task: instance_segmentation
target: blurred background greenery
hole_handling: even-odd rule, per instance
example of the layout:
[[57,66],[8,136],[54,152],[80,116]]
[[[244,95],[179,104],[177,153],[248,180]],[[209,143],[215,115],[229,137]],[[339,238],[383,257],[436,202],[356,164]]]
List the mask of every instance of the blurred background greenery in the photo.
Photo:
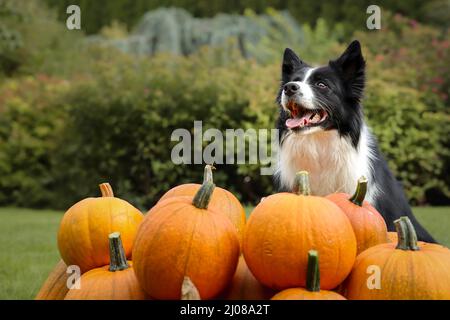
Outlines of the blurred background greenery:
[[[422,1],[377,1],[382,9],[382,30],[368,30],[366,8],[373,1],[302,1],[278,0],[270,1],[112,0],[108,1],[66,0],[0,0],[0,206],[64,209],[82,198],[98,194],[97,184],[109,180],[117,195],[146,210],[169,188],[182,183],[201,180],[202,165],[175,166],[170,160],[171,149],[170,134],[176,128],[193,128],[193,120],[203,120],[203,128],[273,128],[278,109],[274,102],[279,83],[281,55],[285,47],[292,47],[309,63],[324,63],[339,54],[353,38],[361,41],[368,68],[368,80],[364,105],[366,115],[395,174],[403,183],[409,199],[413,205],[446,205],[450,204],[449,99],[449,2],[440,0]],[[260,197],[273,192],[271,177],[261,176],[258,165],[219,165],[215,175],[217,184],[231,190],[245,203],[256,203]],[[78,4],[81,9],[81,30],[67,30],[65,23],[68,4]]]

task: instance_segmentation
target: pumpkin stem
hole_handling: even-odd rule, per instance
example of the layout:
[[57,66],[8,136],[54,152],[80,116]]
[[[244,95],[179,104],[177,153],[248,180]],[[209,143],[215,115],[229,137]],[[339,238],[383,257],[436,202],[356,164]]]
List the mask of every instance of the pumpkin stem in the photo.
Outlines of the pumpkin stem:
[[357,186],[356,190],[352,197],[349,198],[349,201],[359,206],[362,206],[365,197],[367,192],[367,189],[368,179],[363,176],[358,179]]
[[201,300],[200,294],[199,294],[198,290],[193,283],[190,278],[185,276],[182,283],[181,292],[181,300]]
[[413,225],[410,220],[407,216],[402,216],[402,217],[394,221],[398,237],[398,243],[396,249],[416,251],[420,249],[417,243],[417,235]]
[[301,171],[297,173],[296,174],[294,185],[294,191],[299,195],[303,195],[307,196],[311,194],[309,178],[309,173],[306,171]]
[[315,250],[310,250],[308,253],[307,275],[306,280],[306,288],[307,290],[312,292],[316,292],[320,291],[320,280],[319,263],[318,252]]
[[213,183],[213,177],[212,170],[216,168],[211,164],[207,164],[209,165],[205,165],[204,172],[203,183],[207,181]]
[[406,225],[404,221],[400,219],[398,219],[394,221],[394,223],[398,238],[398,242],[396,248],[396,249],[407,250],[408,242],[408,234],[406,230]]
[[120,236],[120,232],[114,232],[109,235],[109,240],[110,260],[110,264],[109,271],[118,271],[127,269],[129,267],[124,250]]
[[114,197],[113,189],[109,183],[103,183],[99,185],[100,190],[102,195],[102,197]]
[[195,195],[192,202],[194,206],[200,209],[206,209],[208,206],[215,187],[215,184],[209,181],[205,181],[207,182],[204,182]]

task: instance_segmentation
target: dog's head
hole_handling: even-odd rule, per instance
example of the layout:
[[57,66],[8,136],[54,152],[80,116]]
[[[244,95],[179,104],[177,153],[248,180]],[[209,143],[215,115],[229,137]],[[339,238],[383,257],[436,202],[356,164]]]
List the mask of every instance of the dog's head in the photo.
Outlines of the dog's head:
[[299,134],[309,134],[326,130],[338,130],[341,135],[349,135],[356,145],[362,120],[362,114],[360,103],[363,93],[365,78],[365,62],[362,55],[359,41],[353,41],[341,56],[335,60],[330,61],[328,65],[314,68],[300,59],[291,49],[287,48],[284,53],[282,68],[282,81],[277,100],[281,107],[281,115],[280,119],[285,128]]

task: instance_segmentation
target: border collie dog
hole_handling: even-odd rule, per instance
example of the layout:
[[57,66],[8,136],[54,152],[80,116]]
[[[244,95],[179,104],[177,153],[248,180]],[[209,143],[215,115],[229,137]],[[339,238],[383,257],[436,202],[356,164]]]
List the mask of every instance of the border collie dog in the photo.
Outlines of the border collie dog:
[[280,143],[278,164],[275,180],[279,191],[292,191],[296,171],[305,170],[309,172],[311,179],[311,190],[313,194],[323,196],[336,192],[345,192],[351,194],[355,191],[357,179],[364,175],[369,181],[366,199],[383,215],[389,231],[395,231],[393,222],[401,216],[407,215],[414,225],[419,239],[428,242],[436,242],[433,238],[418,222],[412,213],[402,188],[388,168],[386,161],[380,152],[375,138],[365,123],[361,103],[365,82],[365,65],[359,41],[353,41],[339,58],[331,61],[326,66],[312,67],[303,61],[289,48],[285,49],[282,66],[282,81],[277,100],[281,108],[277,126],[280,131]]

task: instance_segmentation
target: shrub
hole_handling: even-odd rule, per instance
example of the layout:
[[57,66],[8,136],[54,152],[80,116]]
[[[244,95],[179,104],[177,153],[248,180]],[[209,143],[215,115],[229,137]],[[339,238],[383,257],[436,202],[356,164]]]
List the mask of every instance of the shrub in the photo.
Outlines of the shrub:
[[68,30],[65,24],[58,21],[55,12],[48,9],[43,1],[33,0],[28,1],[0,0],[0,78],[7,76],[17,76],[41,73],[67,77],[82,70],[89,70],[91,59],[89,50],[83,43],[83,32],[78,30]]
[[[66,125],[64,134],[58,138],[58,152],[52,162],[54,166],[55,192],[65,196],[57,196],[57,207],[63,207],[87,194],[93,194],[98,183],[104,180],[110,181],[119,194],[144,208],[155,202],[162,193],[175,185],[190,181],[201,181],[202,166],[176,166],[170,161],[171,149],[170,134],[177,128],[193,128],[193,120],[202,120],[204,129],[212,127],[222,130],[229,128],[272,128],[276,110],[273,100],[276,93],[277,80],[273,75],[273,67],[262,68],[253,62],[249,62],[237,57],[232,65],[218,67],[210,57],[211,53],[208,49],[201,54],[188,58],[161,56],[151,60],[132,60],[125,57],[120,63],[99,65],[91,78],[76,86],[65,97],[69,121]],[[261,194],[270,192],[270,177],[260,178],[258,166],[242,168],[235,166],[222,166],[217,172],[215,180],[218,185],[225,185],[241,196],[243,200],[256,200]],[[248,175],[252,180],[243,187],[243,180]],[[261,82],[254,79],[266,79]]]
[[385,152],[396,175],[405,185],[409,199],[416,203],[423,203],[435,198],[441,203],[450,200],[450,178],[447,173],[450,166],[450,133],[448,108],[450,91],[450,75],[448,71],[449,49],[450,43],[442,32],[400,15],[395,15],[385,12],[383,18],[383,28],[375,32],[356,32],[355,37],[362,41],[368,66],[369,87],[366,91],[367,97],[365,103],[368,116],[381,143],[381,148]]
[[0,203],[34,207],[51,206],[54,195],[51,187],[53,182],[51,161],[57,150],[55,139],[64,125],[64,110],[58,107],[58,100],[63,92],[67,90],[69,86],[67,82],[49,78],[43,75],[39,75],[35,77],[28,77],[18,80],[11,80],[5,83],[0,91]]
[[380,144],[381,149],[386,157],[395,176],[402,182],[408,197],[414,204],[422,204],[426,202],[425,191],[436,188],[446,192],[448,189],[441,177],[445,174],[445,159],[448,155],[448,151],[445,147],[445,141],[448,130],[446,125],[450,120],[447,114],[430,110],[423,101],[423,93],[411,88],[377,80],[371,80],[369,84],[365,101],[366,116]]

